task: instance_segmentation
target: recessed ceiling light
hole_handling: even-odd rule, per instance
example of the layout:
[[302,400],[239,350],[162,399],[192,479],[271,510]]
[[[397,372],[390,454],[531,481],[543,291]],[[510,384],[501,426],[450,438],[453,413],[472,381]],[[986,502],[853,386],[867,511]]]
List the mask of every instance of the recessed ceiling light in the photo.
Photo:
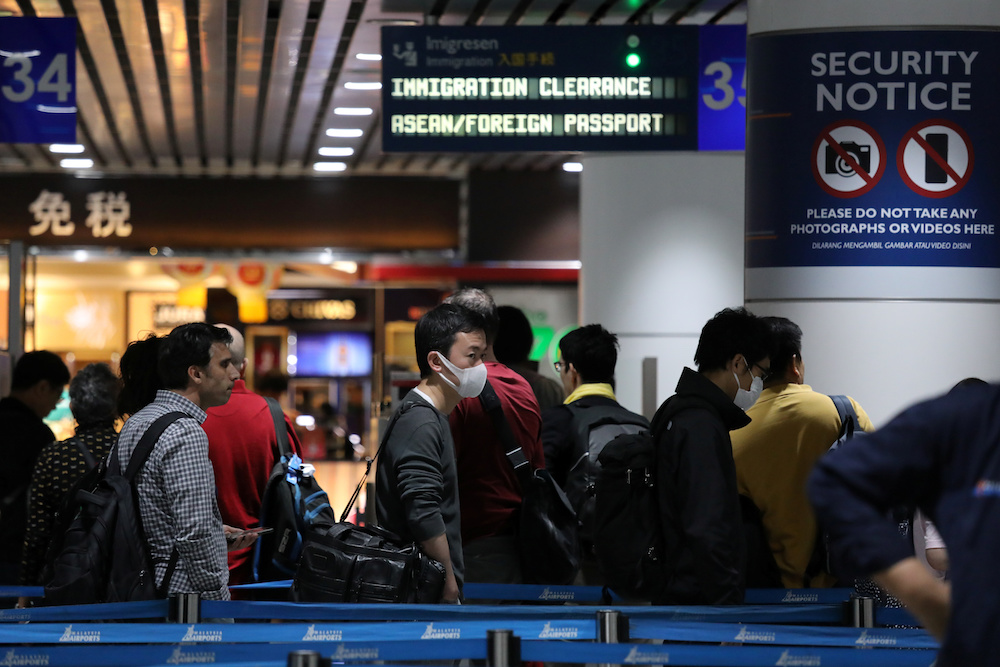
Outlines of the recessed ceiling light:
[[359,53],[355,55],[358,60],[369,61],[381,61],[382,59],[381,54],[365,53]]
[[313,164],[314,171],[325,172],[336,172],[345,171],[347,167],[347,164],[343,162],[317,162]]
[[85,148],[82,144],[51,144],[49,147],[50,152],[61,154],[78,154],[84,152]]
[[341,138],[357,138],[363,136],[364,131],[360,129],[351,129],[331,128],[326,130],[326,135],[330,137]]
[[372,108],[362,107],[337,107],[333,110],[336,115],[358,116],[365,116],[372,115],[374,111]]
[[85,169],[92,168],[94,163],[92,159],[86,158],[68,158],[60,160],[60,166],[69,169]]
[[563,164],[563,170],[567,172],[583,172],[583,167],[582,163],[578,162],[567,162]]
[[354,90],[381,90],[382,86],[381,82],[346,82],[343,86],[347,89]]
[[349,147],[321,147],[318,151],[320,155],[327,157],[347,157],[354,154],[354,149]]

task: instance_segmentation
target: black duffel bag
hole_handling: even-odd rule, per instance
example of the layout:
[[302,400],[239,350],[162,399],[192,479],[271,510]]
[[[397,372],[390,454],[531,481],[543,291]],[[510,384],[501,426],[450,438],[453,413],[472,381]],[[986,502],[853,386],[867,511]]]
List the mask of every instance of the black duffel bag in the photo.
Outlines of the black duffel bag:
[[299,602],[353,603],[436,603],[440,600],[445,580],[445,570],[442,564],[421,552],[415,543],[407,543],[393,534],[376,527],[360,527],[348,522],[342,522],[312,533],[304,546],[292,588],[292,600]]

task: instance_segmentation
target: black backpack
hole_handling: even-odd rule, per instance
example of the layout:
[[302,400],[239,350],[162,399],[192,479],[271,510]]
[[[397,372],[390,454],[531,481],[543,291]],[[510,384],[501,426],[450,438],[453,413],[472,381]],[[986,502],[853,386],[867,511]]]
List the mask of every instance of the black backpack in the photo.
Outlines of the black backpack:
[[101,464],[87,472],[75,486],[57,518],[57,526],[72,517],[66,530],[56,529],[41,580],[45,590],[43,603],[49,605],[136,601],[164,598],[179,556],[177,549],[173,550],[162,586],[156,587],[153,563],[140,515],[138,498],[134,482],[161,434],[173,422],[187,415],[181,412],[170,412],[156,419],[146,430],[132,454],[126,471],[122,474],[116,445]]
[[300,458],[291,451],[284,416],[280,406],[274,399],[266,398],[274,424],[278,447],[277,456],[262,496],[260,515],[260,526],[274,530],[263,535],[256,541],[253,562],[253,575],[255,582],[289,579],[294,576],[307,537],[317,529],[333,527],[337,521],[328,496],[311,474],[306,474]]
[[650,429],[649,421],[644,417],[630,411],[619,405],[596,405],[581,407],[574,402],[567,405],[572,415],[571,429],[574,435],[574,449],[571,458],[572,463],[568,472],[563,488],[578,517],[580,528],[580,537],[585,543],[594,542],[595,491],[599,468],[599,456],[608,443],[621,435],[641,433]]
[[604,582],[610,589],[623,596],[651,599],[666,586],[669,571],[664,561],[665,553],[657,484],[657,458],[655,439],[648,430],[637,433],[620,435],[605,446],[598,457],[601,466],[596,482],[594,522],[594,550]]

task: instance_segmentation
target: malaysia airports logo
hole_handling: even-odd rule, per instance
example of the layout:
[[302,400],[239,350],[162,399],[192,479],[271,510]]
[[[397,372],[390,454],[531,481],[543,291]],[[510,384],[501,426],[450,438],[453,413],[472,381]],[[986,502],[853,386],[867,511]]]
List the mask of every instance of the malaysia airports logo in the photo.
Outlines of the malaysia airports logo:
[[897,639],[894,637],[883,635],[870,635],[868,629],[864,630],[854,644],[861,646],[897,646]]
[[782,600],[783,603],[813,603],[819,601],[819,595],[814,593],[799,593],[794,590],[788,590]]
[[776,667],[821,667],[822,663],[820,657],[815,655],[794,656],[786,649],[775,663]]
[[750,630],[745,626],[741,626],[740,630],[734,638],[734,641],[759,642],[776,642],[776,637],[774,632],[770,632]]
[[547,587],[545,587],[537,599],[542,600],[550,600],[571,601],[575,599],[575,594],[571,591],[554,591]]
[[633,647],[623,661],[624,664],[669,664],[669,653],[661,650],[642,651],[639,647]]
[[343,634],[341,630],[316,630],[314,625],[309,625],[306,634],[303,636],[302,641],[343,641]]
[[433,639],[461,639],[461,630],[458,628],[435,628],[433,623],[429,623],[421,637],[422,640]]
[[95,630],[81,631],[74,631],[72,624],[65,628],[63,635],[60,637],[59,642],[84,643],[96,643],[101,641],[100,631]]
[[350,648],[345,644],[339,644],[336,650],[330,657],[331,660],[336,661],[359,660],[379,660],[379,649],[374,647],[364,648]]
[[186,634],[182,637],[181,642],[223,642],[223,635],[222,631],[206,631],[196,630],[194,625],[190,625],[187,629]]
[[171,656],[165,663],[173,665],[186,664],[211,664],[216,662],[216,655],[214,651],[208,651],[186,650],[182,647],[176,647]]
[[0,660],[0,667],[28,666],[43,665],[49,665],[49,655],[45,653],[36,653],[22,652],[18,653],[15,649],[10,649],[4,656],[3,660]]
[[574,639],[578,638],[578,629],[574,627],[553,628],[551,622],[546,622],[538,637],[540,639]]

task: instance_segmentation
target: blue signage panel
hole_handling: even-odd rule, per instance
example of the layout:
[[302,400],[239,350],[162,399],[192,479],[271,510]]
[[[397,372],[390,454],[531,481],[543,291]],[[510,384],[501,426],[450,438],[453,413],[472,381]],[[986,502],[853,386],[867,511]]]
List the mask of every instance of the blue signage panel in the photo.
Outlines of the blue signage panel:
[[697,116],[698,26],[631,25],[627,26],[510,26],[500,27],[390,26],[382,28],[383,78],[383,149],[390,152],[582,151],[695,150],[698,145]]
[[1000,267],[997,185],[1000,181],[997,120],[1000,108],[996,74],[1000,69],[1000,33],[968,30],[871,31],[752,36],[749,41],[749,87],[747,187],[747,267],[872,266]]
[[702,151],[741,151],[745,150],[746,106],[746,74],[747,34],[745,25],[707,25],[700,28],[700,69],[698,87],[698,149]]
[[75,77],[77,20],[72,18],[0,17],[0,142],[43,143],[74,143],[76,139],[76,82]]

